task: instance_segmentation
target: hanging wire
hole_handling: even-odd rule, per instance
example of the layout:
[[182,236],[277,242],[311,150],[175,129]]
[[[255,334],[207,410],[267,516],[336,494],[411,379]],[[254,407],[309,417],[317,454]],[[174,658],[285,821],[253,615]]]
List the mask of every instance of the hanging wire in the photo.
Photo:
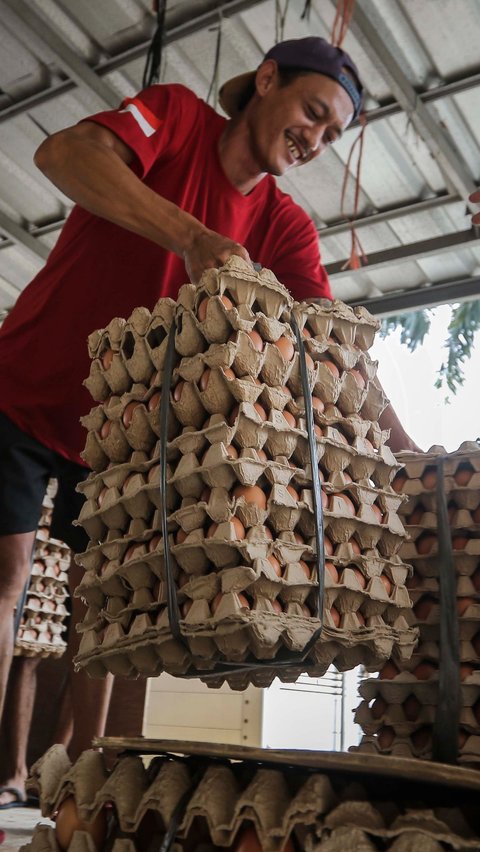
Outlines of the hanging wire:
[[148,50],[142,82],[143,88],[159,82],[165,31],[165,20],[167,0],[156,0],[154,6],[157,16],[157,26]]
[[337,0],[337,5],[336,12],[332,28],[331,39],[332,44],[338,47],[342,46],[346,34],[353,14],[356,0]]
[[220,59],[221,55],[222,33],[222,28],[223,20],[222,9],[220,8],[218,13],[219,15],[219,19],[217,27],[211,30],[217,29],[217,34],[215,54],[214,67],[210,84],[206,98],[208,104],[213,90],[213,104],[215,108],[218,100],[218,83]]
[[[369,261],[363,249],[355,227],[355,222],[358,215],[361,185],[361,168],[363,159],[364,141],[365,132],[367,124],[365,115],[361,114],[358,119],[361,126],[360,132],[351,147],[345,168],[341,194],[341,216],[349,221],[351,237],[351,251],[347,262],[343,265],[342,269],[350,268],[357,269]],[[353,212],[351,217],[346,214],[344,209],[345,205],[346,192],[350,174],[350,169],[354,152],[358,145],[358,156],[354,176],[354,197]]]
[[312,7],[312,0],[305,0],[305,5],[300,17],[301,20],[306,20],[308,24],[310,21],[310,15]]
[[284,39],[284,34],[286,18],[290,2],[290,0],[286,0],[282,10],[281,0],[275,0],[275,42],[276,44],[280,42]]

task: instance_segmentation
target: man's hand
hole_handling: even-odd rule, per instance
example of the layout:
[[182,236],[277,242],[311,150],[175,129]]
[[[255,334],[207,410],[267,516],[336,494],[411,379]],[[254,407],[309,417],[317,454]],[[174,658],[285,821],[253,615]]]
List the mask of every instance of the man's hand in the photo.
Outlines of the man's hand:
[[223,266],[232,255],[236,255],[251,263],[249,255],[244,247],[224,236],[206,228],[201,230],[196,234],[188,248],[184,252],[183,256],[188,277],[193,284],[198,284],[202,274],[207,268],[217,268]]
[[[470,195],[469,200],[474,203],[480,204],[480,189],[474,192]],[[480,212],[472,215],[472,224],[479,226],[480,224]]]

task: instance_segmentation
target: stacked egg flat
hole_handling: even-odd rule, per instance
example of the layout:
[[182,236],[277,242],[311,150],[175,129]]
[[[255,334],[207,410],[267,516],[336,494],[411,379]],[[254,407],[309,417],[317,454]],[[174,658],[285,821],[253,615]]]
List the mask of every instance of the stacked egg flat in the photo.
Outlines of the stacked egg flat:
[[[80,559],[87,572],[78,592],[90,603],[77,662],[99,677],[110,671],[128,676],[159,673],[211,675],[218,660],[244,667],[243,671],[206,679],[215,687],[227,679],[231,687],[243,689],[251,682],[267,686],[275,676],[294,681],[304,669],[319,677],[332,662],[342,671],[362,662],[373,671],[392,653],[402,659],[411,655],[416,635],[404,618],[411,604],[405,586],[408,570],[397,554],[406,534],[397,512],[402,499],[389,485],[398,467],[376,422],[386,402],[375,379],[376,365],[367,355],[377,324],[363,309],[352,310],[338,301],[321,306],[297,305],[269,271],[257,272],[236,257],[223,268],[206,272],[198,288],[185,284],[175,306],[169,299],[159,302],[153,313],[138,308],[127,321],[115,320],[91,337],[92,370],[87,384],[100,404],[84,420],[89,432],[84,456],[94,471],[83,487],[87,499],[79,519],[93,541]],[[320,627],[312,477],[298,347],[291,320],[294,316],[305,343],[307,376],[314,413],[316,451],[322,488],[326,559],[323,631],[307,658],[280,669],[274,661],[285,652],[301,653]],[[173,639],[169,620],[160,499],[159,439],[166,439],[168,540],[184,642]],[[164,366],[168,331],[175,320],[175,363],[169,393],[169,418],[163,435],[158,407],[165,379]],[[244,668],[262,660],[255,672]]]
[[[325,765],[322,754],[310,753],[309,769],[301,765],[301,757],[267,768],[258,763],[272,758],[267,750],[250,749],[251,757],[235,755],[233,763],[224,752],[220,761],[203,756],[200,760],[155,756],[147,770],[139,756],[121,754],[111,773],[106,768],[103,754],[86,750],[72,767],[62,746],[54,746],[34,767],[29,788],[40,796],[42,816],[55,819],[55,826],[38,824],[31,843],[22,849],[41,852],[60,849],[75,852],[110,849],[114,852],[144,852],[161,847],[179,803],[172,852],[211,852],[226,848],[236,852],[292,852],[295,848],[311,852],[373,852],[380,849],[395,852],[447,852],[451,850],[479,850],[480,824],[477,803],[480,783],[470,776],[476,773],[455,770],[455,777],[447,780],[440,770],[432,780],[414,777],[420,771],[409,760],[398,775],[398,762],[384,758],[384,773],[377,765],[371,775],[368,756],[355,766],[348,763],[349,755],[326,755],[336,758],[335,766]],[[189,744],[174,743],[176,753],[189,752]]]
[[67,613],[65,602],[68,595],[68,569],[70,561],[70,550],[64,543],[50,537],[50,527],[53,502],[57,487],[56,480],[50,480],[44,499],[41,516],[35,542],[32,570],[25,604],[15,641],[14,652],[15,656],[62,656],[66,646],[63,634],[66,628],[64,623]]
[[438,458],[444,458],[444,478],[456,576],[456,601],[460,647],[461,709],[458,736],[459,762],[480,765],[480,449],[476,443],[466,442],[455,452],[448,455],[443,447],[432,447],[428,453],[420,456],[401,454],[407,466],[398,474],[393,486],[408,495],[408,501],[402,507],[411,540],[402,547],[401,556],[413,565],[414,573],[407,583],[414,607],[408,621],[420,630],[419,644],[409,662],[389,661],[382,670],[379,679],[365,680],[359,689],[364,701],[357,710],[356,719],[366,733],[361,748],[399,755],[410,755],[430,759],[432,746],[432,729],[436,714],[440,657],[440,622],[436,484]]

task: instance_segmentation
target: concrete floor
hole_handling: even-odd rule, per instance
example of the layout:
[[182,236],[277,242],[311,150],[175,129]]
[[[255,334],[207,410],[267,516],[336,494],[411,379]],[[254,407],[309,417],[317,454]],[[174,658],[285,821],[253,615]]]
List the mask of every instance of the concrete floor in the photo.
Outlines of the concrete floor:
[[16,808],[7,810],[0,810],[0,828],[5,832],[6,836],[4,843],[0,845],[0,852],[15,852],[30,841],[34,828],[41,818],[40,810],[33,808]]

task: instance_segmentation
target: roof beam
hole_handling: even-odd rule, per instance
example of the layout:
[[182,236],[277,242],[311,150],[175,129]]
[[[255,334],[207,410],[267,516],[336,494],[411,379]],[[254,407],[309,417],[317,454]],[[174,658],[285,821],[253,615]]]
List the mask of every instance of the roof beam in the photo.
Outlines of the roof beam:
[[[49,253],[49,249],[40,243],[33,235],[2,211],[0,211],[0,231],[4,234],[14,243],[19,244],[35,255],[36,259],[46,260]],[[6,247],[5,243],[0,248]]]
[[465,201],[471,211],[475,211],[475,205],[468,201],[468,197],[475,188],[475,182],[463,158],[431,114],[426,106],[419,97],[385,42],[384,35],[370,19],[361,6],[357,3],[350,27],[359,39],[368,56],[376,65],[380,64],[383,72],[392,90],[394,97],[405,112],[433,155],[439,167],[444,174],[448,184],[459,197]]
[[432,307],[444,304],[470,301],[480,298],[480,276],[449,281],[406,290],[399,290],[392,293],[387,293],[377,298],[362,300],[352,300],[348,303],[353,306],[362,305],[371,313],[378,316],[384,316],[418,310],[428,307]]
[[13,15],[32,31],[33,35],[40,39],[46,44],[53,55],[55,62],[76,85],[93,93],[102,103],[106,107],[117,108],[121,99],[118,94],[106,83],[97,74],[61,37],[46,21],[44,17],[37,12],[33,5],[25,0],[3,0]]
[[[434,210],[451,204],[459,200],[457,196],[446,194],[389,208],[386,208],[377,212],[361,216],[351,221],[358,228],[369,226],[420,213],[429,213]],[[326,237],[335,236],[350,231],[351,227],[351,222],[344,220],[317,229],[321,240]]]
[[472,228],[464,231],[441,235],[437,237],[376,252],[368,255],[368,264],[357,269],[346,269],[347,259],[328,264],[325,267],[330,278],[348,275],[349,277],[364,273],[368,274],[384,266],[409,261],[418,261],[431,256],[435,256],[452,251],[456,248],[478,248],[480,244],[480,236],[478,229]]

